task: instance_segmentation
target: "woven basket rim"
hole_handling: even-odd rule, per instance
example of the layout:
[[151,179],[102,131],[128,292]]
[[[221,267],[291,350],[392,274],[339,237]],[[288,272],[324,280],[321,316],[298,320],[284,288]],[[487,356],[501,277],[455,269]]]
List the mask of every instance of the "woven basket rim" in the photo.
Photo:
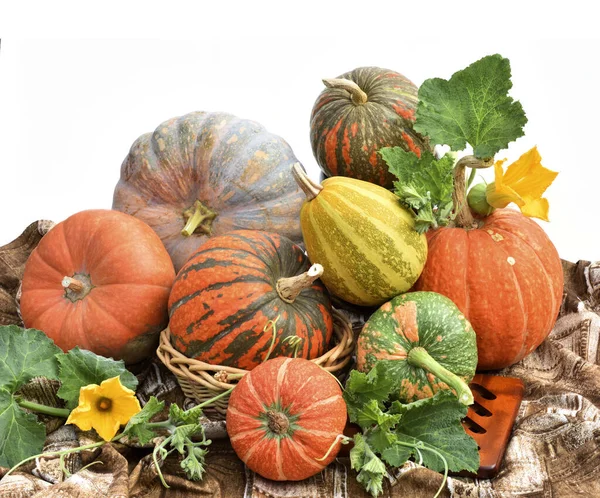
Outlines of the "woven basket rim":
[[[156,352],[161,361],[177,378],[185,394],[189,396],[190,388],[193,392],[194,385],[210,392],[211,396],[232,388],[242,376],[249,372],[248,370],[221,365],[215,365],[188,357],[174,348],[170,340],[170,330],[168,326],[160,334],[159,345]],[[342,369],[351,361],[355,346],[351,323],[347,316],[333,307],[332,312],[334,324],[334,345],[320,357],[310,360],[331,373],[334,373]],[[230,379],[225,378],[230,374],[234,376]],[[197,396],[191,396],[198,400],[203,401]]]

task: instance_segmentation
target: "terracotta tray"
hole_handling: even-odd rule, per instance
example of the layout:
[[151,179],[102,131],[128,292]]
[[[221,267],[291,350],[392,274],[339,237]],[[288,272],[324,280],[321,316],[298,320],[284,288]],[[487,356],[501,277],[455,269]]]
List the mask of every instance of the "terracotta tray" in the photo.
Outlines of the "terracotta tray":
[[[486,374],[476,374],[470,385],[475,401],[469,408],[467,416],[463,421],[464,428],[475,440],[479,446],[480,458],[480,468],[475,477],[488,479],[494,477],[499,470],[523,396],[524,386],[520,379]],[[461,473],[460,475],[473,477],[472,474]]]

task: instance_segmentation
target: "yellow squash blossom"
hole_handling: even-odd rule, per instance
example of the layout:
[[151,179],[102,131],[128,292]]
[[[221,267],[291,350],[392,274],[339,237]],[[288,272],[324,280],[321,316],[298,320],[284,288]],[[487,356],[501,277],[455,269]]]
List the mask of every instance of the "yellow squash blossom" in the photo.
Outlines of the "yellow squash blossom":
[[101,438],[108,442],[114,437],[121,425],[125,425],[131,417],[141,411],[141,407],[133,391],[121,384],[120,378],[116,376],[102,382],[101,385],[91,384],[80,389],[79,405],[72,411],[67,420],[66,424],[75,424],[82,430],[88,431],[94,428]]
[[554,180],[558,173],[547,169],[541,165],[541,156],[535,146],[507,168],[504,173],[503,165],[506,160],[497,161],[494,165],[495,173],[495,182],[488,184],[486,191],[486,198],[488,203],[495,208],[503,208],[513,201],[524,215],[548,221],[548,201],[541,196]]

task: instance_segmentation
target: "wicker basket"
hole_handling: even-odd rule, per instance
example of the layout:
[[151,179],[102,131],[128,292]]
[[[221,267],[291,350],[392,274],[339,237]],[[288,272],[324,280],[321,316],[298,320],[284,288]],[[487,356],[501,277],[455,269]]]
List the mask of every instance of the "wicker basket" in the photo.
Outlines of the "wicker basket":
[[[157,350],[158,357],[170,371],[174,373],[185,395],[201,403],[211,399],[233,387],[242,376],[246,374],[247,370],[225,366],[211,364],[187,357],[172,346],[169,327],[161,332],[159,346]],[[355,346],[351,324],[347,317],[342,312],[333,309],[334,325],[334,346],[323,355],[311,361],[318,364],[331,373],[340,373],[351,361]],[[218,416],[223,417],[226,413],[229,396],[225,396],[209,405]]]

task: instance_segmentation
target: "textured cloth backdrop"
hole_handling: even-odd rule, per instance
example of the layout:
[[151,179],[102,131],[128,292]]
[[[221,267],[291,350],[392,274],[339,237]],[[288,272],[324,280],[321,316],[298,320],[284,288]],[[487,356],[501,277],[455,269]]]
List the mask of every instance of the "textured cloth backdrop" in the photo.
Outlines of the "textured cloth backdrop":
[[[491,498],[516,496],[539,497],[600,497],[600,361],[598,349],[600,333],[600,264],[581,261],[576,264],[563,262],[565,277],[564,298],[559,317],[549,338],[531,356],[498,374],[523,378],[526,390],[500,472],[493,480],[481,480],[450,478],[443,496]],[[56,459],[40,460],[0,482],[0,497],[130,497],[209,497],[304,498],[315,497],[358,498],[368,496],[356,481],[347,459],[340,458],[317,476],[301,482],[279,483],[268,481],[248,470],[233,452],[227,440],[223,422],[211,422],[206,420],[207,433],[213,440],[207,459],[207,473],[201,483],[193,483],[183,478],[176,459],[168,459],[163,469],[169,489],[162,488],[146,449],[122,445],[106,446],[100,451],[74,455],[66,461],[72,476],[63,479]],[[50,226],[47,222],[35,222],[18,239],[0,249],[0,324],[20,323],[15,299],[26,258]],[[441,475],[411,463],[392,473],[384,484],[384,497],[432,497],[442,480]],[[190,400],[185,400],[175,378],[155,360],[136,372],[140,381],[138,394],[144,403],[150,395],[191,406]],[[60,426],[60,421],[44,418],[49,433],[46,444],[47,451],[89,443],[91,434],[78,432],[71,426]],[[29,398],[52,402],[56,386],[51,383],[39,383],[28,387]],[[79,470],[94,460],[102,462]],[[361,320],[356,317],[357,330]],[[1,477],[7,469],[0,469]]]

